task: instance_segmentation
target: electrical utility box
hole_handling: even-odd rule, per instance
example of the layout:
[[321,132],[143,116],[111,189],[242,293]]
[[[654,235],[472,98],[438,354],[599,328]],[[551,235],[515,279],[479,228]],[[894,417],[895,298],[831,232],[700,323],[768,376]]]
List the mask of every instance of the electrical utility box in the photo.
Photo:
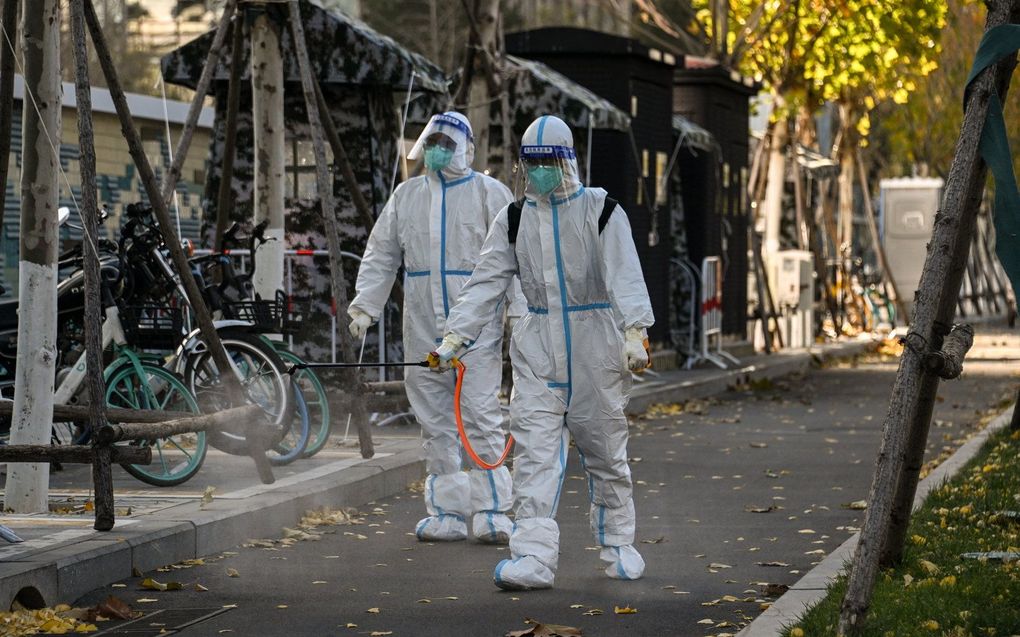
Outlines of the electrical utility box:
[[814,260],[811,252],[799,250],[780,250],[770,265],[770,282],[776,306],[780,313],[779,324],[785,347],[800,348],[810,347],[814,342]]
[[908,316],[912,316],[914,294],[917,289],[926,255],[927,246],[932,234],[935,216],[939,206],[944,183],[941,178],[897,178],[880,180],[880,231],[891,275],[906,306]]

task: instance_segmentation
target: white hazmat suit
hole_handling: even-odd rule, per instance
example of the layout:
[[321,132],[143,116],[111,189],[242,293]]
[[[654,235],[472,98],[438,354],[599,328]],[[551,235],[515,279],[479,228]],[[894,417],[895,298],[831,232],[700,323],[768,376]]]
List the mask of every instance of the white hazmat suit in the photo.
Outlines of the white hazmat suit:
[[[511,206],[500,212],[488,236],[472,276],[446,321],[447,336],[438,352],[441,358],[460,342],[471,342],[499,312],[499,305],[515,274],[519,274],[529,313],[514,326],[511,344],[514,390],[511,400],[511,431],[516,441],[514,462],[515,524],[510,541],[511,559],[501,561],[493,572],[496,585],[508,589],[551,588],[558,562],[559,532],[555,517],[563,485],[569,441],[572,435],[588,477],[591,529],[599,546],[608,577],[634,580],[642,575],[645,563],[634,548],[635,516],[627,451],[628,426],[624,411],[630,388],[630,371],[647,365],[647,353],[642,345],[653,315],[628,219],[621,207],[611,205],[604,229],[599,228],[607,195],[603,189],[583,187],[579,181],[571,131],[560,119],[548,115],[535,121],[523,135],[521,153],[529,178],[514,244],[508,236]],[[540,167],[527,165],[528,158],[547,153],[559,160]],[[554,172],[555,189],[539,172]]]
[[[369,237],[356,284],[356,296],[350,305],[353,332],[359,339],[382,312],[401,263],[404,267],[403,346],[407,360],[422,360],[441,340],[450,308],[474,268],[485,237],[498,211],[513,198],[508,188],[496,180],[471,170],[473,146],[469,121],[459,113],[450,112],[434,116],[408,157],[414,159],[425,154],[427,167],[433,151],[443,150],[425,141],[440,132],[447,147],[457,144],[445,166],[399,184],[379,217]],[[408,399],[423,432],[426,461],[425,503],[428,515],[414,529],[420,540],[459,540],[467,537],[466,517],[472,513],[473,535],[479,542],[506,543],[513,525],[505,514],[512,504],[512,483],[508,469],[462,471],[462,458],[453,409],[454,377],[438,377],[421,368],[409,367],[404,374]],[[506,446],[498,397],[502,371],[502,343],[505,308],[502,299],[478,326],[474,341],[463,357],[470,371],[465,378],[461,400],[465,427],[473,447],[486,462],[495,462]],[[526,310],[522,298],[519,309],[510,310],[521,314]]]

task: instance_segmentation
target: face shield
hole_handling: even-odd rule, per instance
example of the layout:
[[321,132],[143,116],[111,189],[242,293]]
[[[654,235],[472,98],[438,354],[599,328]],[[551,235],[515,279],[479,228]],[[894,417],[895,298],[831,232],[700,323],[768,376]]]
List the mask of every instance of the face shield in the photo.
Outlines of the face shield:
[[577,192],[580,185],[574,148],[565,146],[551,145],[525,145],[520,147],[520,159],[515,169],[515,198],[543,199],[562,200]]
[[546,115],[538,118],[524,132],[520,149],[520,159],[515,169],[514,189],[517,200],[523,197],[535,200],[550,200],[557,203],[578,192],[581,186],[571,130],[559,117]]
[[432,117],[408,154],[410,160],[423,160],[426,170],[430,172],[440,171],[449,176],[461,176],[469,173],[474,151],[473,139],[470,124],[464,116],[455,112],[446,112]]

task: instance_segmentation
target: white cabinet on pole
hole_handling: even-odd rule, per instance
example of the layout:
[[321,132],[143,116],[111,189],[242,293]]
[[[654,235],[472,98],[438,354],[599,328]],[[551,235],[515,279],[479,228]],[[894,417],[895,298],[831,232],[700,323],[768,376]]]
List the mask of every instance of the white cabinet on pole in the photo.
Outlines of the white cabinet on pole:
[[814,343],[814,265],[812,252],[797,250],[784,250],[777,253],[771,264],[771,279],[775,304],[780,314],[779,324],[785,346],[789,348],[808,348]]

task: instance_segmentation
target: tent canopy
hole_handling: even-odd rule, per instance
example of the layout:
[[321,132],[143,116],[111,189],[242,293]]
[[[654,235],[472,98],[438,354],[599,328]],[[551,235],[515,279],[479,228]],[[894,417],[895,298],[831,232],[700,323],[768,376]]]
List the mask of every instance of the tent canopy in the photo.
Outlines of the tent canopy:
[[505,56],[509,66],[511,105],[516,113],[536,117],[543,114],[557,114],[573,129],[586,129],[589,125],[596,129],[607,129],[625,132],[630,130],[630,118],[625,112],[614,106],[610,102],[544,64],[536,61],[509,55]]
[[674,114],[672,118],[672,126],[674,131],[680,138],[680,142],[689,147],[708,152],[722,152],[718,143],[710,132],[679,114]]
[[[298,0],[307,40],[309,55],[314,75],[324,84],[389,86],[394,90],[406,91],[414,74],[414,89],[446,94],[449,83],[441,69],[424,57],[405,48],[357,20],[336,12],[330,12],[312,0]],[[161,61],[163,77],[169,83],[194,88],[206,62],[214,33],[208,32],[164,56]],[[298,67],[289,29],[281,28],[281,49],[284,59],[284,76],[287,81],[300,82]],[[256,6],[241,3],[240,11],[264,10],[280,25],[287,25],[287,5],[282,2]],[[225,55],[220,57],[213,80],[226,82],[229,77],[229,46]],[[242,78],[250,80],[250,40],[245,38]]]

